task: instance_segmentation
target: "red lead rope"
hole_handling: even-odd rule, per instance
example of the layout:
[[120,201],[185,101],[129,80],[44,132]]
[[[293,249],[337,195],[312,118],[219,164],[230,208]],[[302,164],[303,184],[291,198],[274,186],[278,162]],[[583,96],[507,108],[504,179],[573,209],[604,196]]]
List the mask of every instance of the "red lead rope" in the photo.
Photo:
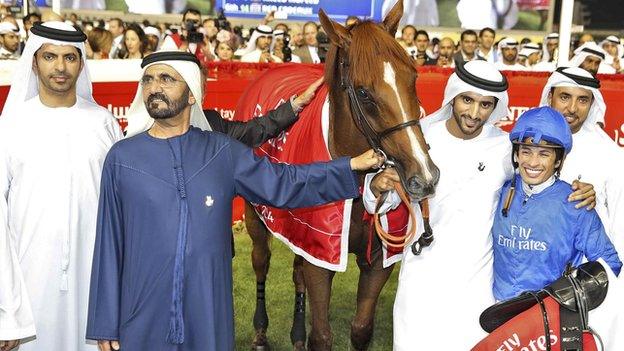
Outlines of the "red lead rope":
[[[373,216],[375,228],[378,236],[383,243],[389,247],[402,250],[406,245],[412,241],[417,231],[417,225],[416,216],[408,197],[400,183],[395,183],[395,189],[402,201],[406,206],[408,210],[411,223],[411,226],[408,232],[404,235],[392,235],[384,230],[379,220],[379,213],[376,212]],[[424,220],[428,220],[429,216],[429,209],[428,202],[427,199],[420,201],[422,215]],[[381,197],[377,199],[377,208],[379,208],[379,204]]]

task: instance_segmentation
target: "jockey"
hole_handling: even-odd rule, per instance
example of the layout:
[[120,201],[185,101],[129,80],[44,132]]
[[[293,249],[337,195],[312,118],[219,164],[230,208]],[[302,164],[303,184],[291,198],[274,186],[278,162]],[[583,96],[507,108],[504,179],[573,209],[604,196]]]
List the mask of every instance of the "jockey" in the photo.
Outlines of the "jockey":
[[604,117],[606,106],[602,95],[599,90],[600,82],[592,77],[590,73],[580,68],[571,67],[558,70],[551,75],[542,91],[540,105],[552,107],[564,115],[571,129],[573,141],[575,146],[566,158],[566,166],[561,173],[561,179],[568,182],[578,179],[594,184],[596,193],[596,210],[605,227],[607,233],[620,255],[624,255],[624,217],[615,215],[624,211],[624,181],[621,175],[624,171],[624,152],[605,132],[597,123],[604,123]]
[[503,186],[491,233],[493,242],[494,266],[493,294],[498,301],[515,297],[527,290],[539,290],[558,279],[568,264],[577,266],[587,260],[598,261],[607,268],[609,279],[609,293],[604,303],[590,314],[590,320],[595,331],[602,336],[606,350],[622,350],[622,329],[621,280],[614,277],[620,273],[622,263],[595,210],[588,211],[569,201],[571,191],[569,183],[559,179],[559,175],[564,165],[564,161],[572,148],[573,138],[565,119],[558,111],[547,106],[527,111],[519,118],[510,135],[513,146],[513,165],[519,172]]
[[572,135],[563,115],[548,106],[527,111],[519,118],[510,135],[513,146],[512,162],[517,174],[503,186],[492,229],[494,268],[493,293],[497,300],[509,299],[527,290],[538,290],[558,279],[568,263],[577,266],[585,256],[590,260],[604,259],[615,274],[619,274],[622,264],[614,247],[609,239],[595,210],[589,211],[575,207],[575,203],[565,201],[571,193],[569,184],[559,179],[565,158],[572,148]]
[[[491,244],[489,234],[501,187],[514,173],[508,161],[511,156],[511,147],[506,133],[493,124],[508,114],[507,80],[491,63],[479,60],[468,62],[458,67],[448,80],[442,108],[422,120],[424,136],[431,147],[430,156],[442,173],[434,195],[430,200],[430,222],[435,238],[432,244],[419,255],[412,253],[410,242],[404,252],[394,310],[394,350],[467,350],[485,336],[478,323],[480,313],[495,301],[491,290],[492,268]],[[367,175],[364,190],[364,203],[368,212],[375,212],[375,195],[380,192],[390,190],[398,179],[396,171],[388,169],[376,175]],[[379,212],[390,215],[400,202],[396,193],[391,191]],[[447,311],[458,311],[450,319]],[[449,339],[449,331],[457,334]],[[433,285],[425,287],[425,281]],[[456,298],[459,291],[462,299]]]

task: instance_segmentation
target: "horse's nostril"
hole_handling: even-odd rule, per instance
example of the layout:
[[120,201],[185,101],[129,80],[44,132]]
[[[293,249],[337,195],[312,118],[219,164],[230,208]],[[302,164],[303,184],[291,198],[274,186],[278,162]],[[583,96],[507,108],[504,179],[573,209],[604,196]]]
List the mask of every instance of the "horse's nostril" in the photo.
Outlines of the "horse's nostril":
[[416,176],[415,176],[408,179],[408,186],[410,189],[410,191],[414,191],[418,189],[422,189],[422,188],[426,187],[426,183],[423,180]]
[[435,189],[435,185],[431,183],[428,183],[416,176],[415,176],[408,179],[407,184],[410,192],[414,194],[428,195],[433,194]]

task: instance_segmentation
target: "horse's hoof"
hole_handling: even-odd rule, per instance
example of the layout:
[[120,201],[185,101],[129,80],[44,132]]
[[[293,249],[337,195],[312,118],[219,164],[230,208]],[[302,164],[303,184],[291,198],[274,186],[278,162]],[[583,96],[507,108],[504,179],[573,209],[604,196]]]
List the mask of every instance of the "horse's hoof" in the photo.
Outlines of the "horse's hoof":
[[261,345],[254,345],[252,344],[251,350],[254,351],[270,351],[271,349],[268,343],[267,344]]
[[266,330],[256,330],[256,335],[253,342],[252,341],[251,350],[254,351],[270,351],[270,348],[266,334]]
[[305,342],[303,341],[297,341],[293,346],[293,350],[296,351],[306,351],[305,344]]

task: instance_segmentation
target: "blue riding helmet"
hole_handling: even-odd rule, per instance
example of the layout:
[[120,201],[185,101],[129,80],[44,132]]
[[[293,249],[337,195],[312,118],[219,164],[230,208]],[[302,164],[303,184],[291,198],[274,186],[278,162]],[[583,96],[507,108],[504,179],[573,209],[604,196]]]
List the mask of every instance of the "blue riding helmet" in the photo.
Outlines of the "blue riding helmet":
[[561,113],[550,107],[543,107],[531,109],[522,114],[517,121],[509,136],[511,141],[515,143],[526,143],[526,138],[532,138],[532,143],[537,145],[543,140],[560,146],[564,149],[565,154],[569,153],[572,147],[572,135],[569,126],[564,117]]

